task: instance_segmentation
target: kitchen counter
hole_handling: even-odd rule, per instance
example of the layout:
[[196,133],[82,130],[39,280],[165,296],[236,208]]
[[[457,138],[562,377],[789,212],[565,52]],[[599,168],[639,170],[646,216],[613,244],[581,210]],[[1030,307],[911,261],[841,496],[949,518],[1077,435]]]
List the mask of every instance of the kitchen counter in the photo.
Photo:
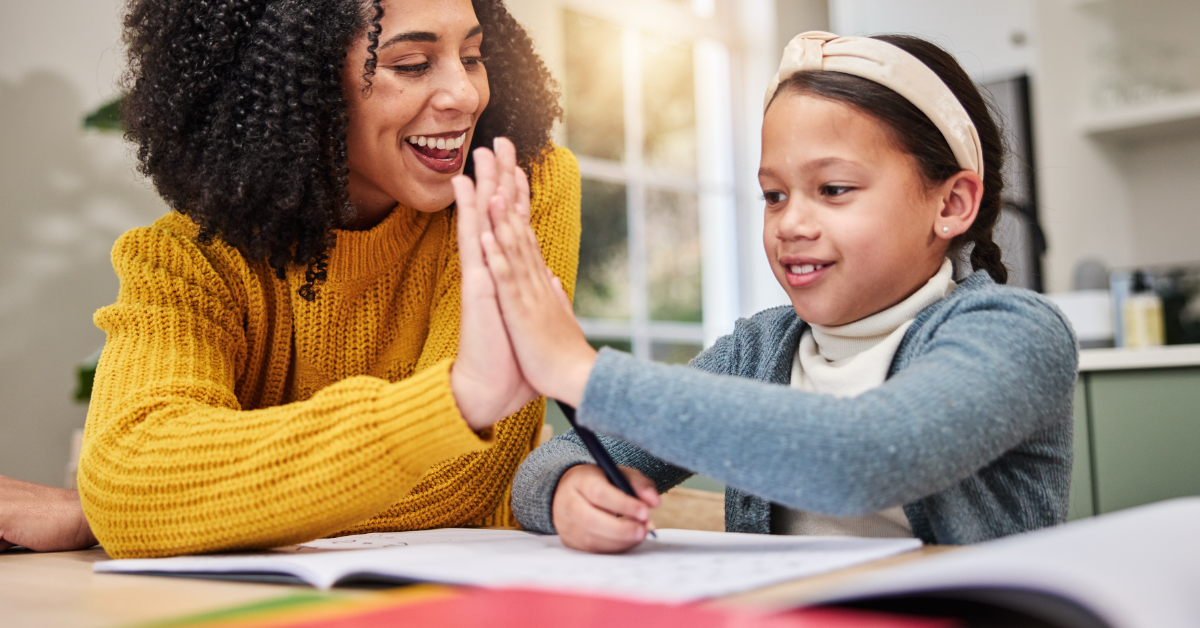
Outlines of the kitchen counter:
[[1200,367],[1200,344],[1190,344],[1138,349],[1095,349],[1081,350],[1079,354],[1079,372],[1152,369],[1160,368]]

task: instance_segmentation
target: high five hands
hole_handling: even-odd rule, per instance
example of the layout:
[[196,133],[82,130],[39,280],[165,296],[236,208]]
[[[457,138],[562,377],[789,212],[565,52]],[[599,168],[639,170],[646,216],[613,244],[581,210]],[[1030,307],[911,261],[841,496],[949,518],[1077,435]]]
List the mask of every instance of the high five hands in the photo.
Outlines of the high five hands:
[[[526,175],[517,165],[514,145],[505,138],[496,138],[495,153],[483,147],[473,151],[476,181],[460,175],[453,180],[457,202],[458,238],[463,270],[465,334],[468,298],[482,302],[490,298],[497,303],[506,335],[524,383],[540,394],[578,407],[598,354],[584,337],[559,278],[546,267],[535,233],[530,225],[530,186]],[[652,482],[634,469],[622,468],[640,499],[631,498],[612,485],[594,465],[579,465],[563,475],[556,490],[553,508],[554,524],[566,546],[594,552],[620,552],[642,542],[648,531],[650,508],[658,506],[660,498]],[[478,292],[467,297],[469,272]],[[491,279],[489,287],[479,278],[486,274]]]

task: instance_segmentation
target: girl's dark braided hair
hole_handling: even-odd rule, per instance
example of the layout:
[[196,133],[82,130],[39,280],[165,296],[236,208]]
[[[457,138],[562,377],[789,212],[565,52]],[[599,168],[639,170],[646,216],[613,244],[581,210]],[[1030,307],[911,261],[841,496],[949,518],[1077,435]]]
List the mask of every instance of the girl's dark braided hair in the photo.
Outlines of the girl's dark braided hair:
[[[1003,170],[1004,150],[999,130],[981,93],[953,56],[934,44],[916,37],[897,35],[880,35],[873,38],[895,45],[917,58],[937,74],[961,103],[977,128],[981,143],[984,163],[984,190],[977,217],[969,229],[951,241],[951,250],[960,251],[971,245],[970,260],[973,270],[986,270],[997,283],[1006,283],[1008,272],[1001,260],[1001,250],[991,237],[1002,208],[1001,195],[1004,184]],[[939,184],[962,170],[942,133],[927,116],[908,100],[887,87],[858,76],[830,71],[797,72],[780,84],[776,94],[787,90],[847,104],[883,122],[891,131],[899,146],[915,158],[927,182]]]
[[[197,223],[202,244],[217,238],[241,250],[248,259],[266,262],[282,280],[289,265],[307,266],[306,283],[298,291],[306,299],[315,299],[315,285],[326,279],[326,260],[336,229],[355,214],[347,195],[347,109],[340,81],[348,47],[365,31],[371,44],[363,75],[368,84],[374,74],[383,8],[380,0],[129,0],[124,21],[124,37],[128,45],[127,94],[122,113],[127,138],[136,144],[140,172],[149,177],[168,204]],[[490,144],[500,134],[513,139],[522,168],[540,163],[549,142],[553,123],[562,117],[558,89],[524,29],[511,17],[500,0],[472,0],[484,34],[483,52],[492,96],[474,132],[472,147]]]

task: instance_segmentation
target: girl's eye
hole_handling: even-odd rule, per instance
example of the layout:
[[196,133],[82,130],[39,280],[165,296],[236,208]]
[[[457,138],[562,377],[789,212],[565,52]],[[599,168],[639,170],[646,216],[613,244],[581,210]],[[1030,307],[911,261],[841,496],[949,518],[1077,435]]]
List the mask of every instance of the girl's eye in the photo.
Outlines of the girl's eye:
[[763,194],[763,200],[769,205],[776,205],[787,200],[787,195],[778,191],[765,191]]
[[482,56],[472,56],[470,57],[464,57],[460,60],[464,66],[469,69],[475,69],[483,65],[485,60]]
[[836,197],[841,196],[856,189],[850,186],[834,185],[823,185],[820,189],[821,196]]
[[391,66],[391,69],[397,73],[413,75],[419,75],[425,73],[430,67],[430,63],[427,61],[419,64]]

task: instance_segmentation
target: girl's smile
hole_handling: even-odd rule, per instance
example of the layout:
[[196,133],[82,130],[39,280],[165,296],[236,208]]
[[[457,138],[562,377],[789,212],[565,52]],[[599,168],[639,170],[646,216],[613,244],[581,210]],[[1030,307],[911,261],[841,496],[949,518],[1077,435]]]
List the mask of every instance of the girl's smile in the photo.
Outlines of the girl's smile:
[[951,223],[955,235],[963,230],[951,214],[958,205],[958,175],[941,184],[927,184],[912,156],[900,149],[888,128],[877,119],[845,104],[791,92],[781,92],[767,109],[763,129],[763,152],[759,177],[765,200],[764,245],[776,277],[787,292],[798,315],[809,323],[840,326],[879,312],[905,299],[936,273],[945,257],[950,237],[939,228]]

